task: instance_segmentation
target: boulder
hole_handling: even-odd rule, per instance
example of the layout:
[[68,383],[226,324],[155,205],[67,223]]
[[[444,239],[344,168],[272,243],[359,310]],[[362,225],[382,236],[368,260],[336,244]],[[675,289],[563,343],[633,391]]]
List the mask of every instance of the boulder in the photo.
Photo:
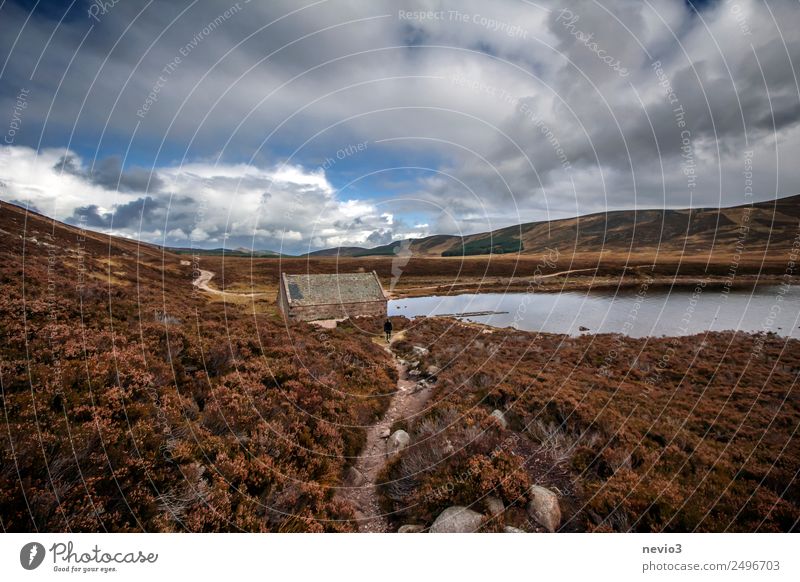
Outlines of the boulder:
[[502,411],[495,409],[491,414],[492,417],[495,418],[502,428],[505,429],[507,428],[507,422],[504,415]]
[[503,532],[506,533],[525,533],[525,531],[511,526],[504,526]]
[[424,526],[411,524],[407,524],[402,526],[398,529],[398,533],[420,533],[424,532]]
[[434,365],[431,365],[427,366],[426,371],[427,375],[433,377],[433,376],[437,376],[440,372],[440,368]]
[[478,530],[483,520],[484,516],[479,513],[462,506],[453,506],[444,510],[436,519],[430,529],[430,533],[472,533]]
[[529,516],[545,528],[550,532],[554,532],[560,524],[561,520],[561,513],[557,495],[548,489],[537,485],[532,485],[529,490],[529,495],[531,499],[528,504],[527,509]]
[[505,509],[504,505],[501,499],[494,497],[487,497],[485,501],[486,508],[492,516],[497,516],[503,513]]
[[398,453],[408,446],[410,442],[410,436],[405,430],[400,429],[391,434],[388,438],[386,445],[387,455],[391,456]]

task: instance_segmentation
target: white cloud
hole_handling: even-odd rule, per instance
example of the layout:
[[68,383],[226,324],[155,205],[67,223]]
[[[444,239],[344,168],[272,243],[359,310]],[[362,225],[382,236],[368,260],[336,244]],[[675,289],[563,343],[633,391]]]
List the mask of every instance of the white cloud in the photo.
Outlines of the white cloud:
[[[288,252],[305,252],[310,248],[302,243],[314,237],[318,246],[365,244],[369,235],[386,221],[386,216],[371,203],[359,200],[339,200],[322,171],[307,172],[301,166],[283,166],[266,169],[244,164],[224,165],[196,163],[157,169],[162,186],[158,191],[130,192],[111,191],[92,184],[82,174],[85,164],[72,152],[61,150],[44,150],[38,154],[30,147],[2,147],[2,156],[10,161],[0,166],[0,180],[4,185],[3,197],[8,200],[23,201],[57,219],[75,222],[81,214],[88,217],[88,226],[110,233],[178,246],[198,245],[205,246],[221,245],[263,248],[282,248]],[[78,171],[64,174],[57,166],[64,155],[71,155]],[[166,226],[166,239],[158,240]]]

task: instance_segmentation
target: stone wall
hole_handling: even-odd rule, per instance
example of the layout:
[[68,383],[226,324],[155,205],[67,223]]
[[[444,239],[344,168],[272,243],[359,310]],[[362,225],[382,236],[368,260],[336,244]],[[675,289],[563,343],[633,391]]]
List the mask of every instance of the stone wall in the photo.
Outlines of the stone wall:
[[[354,303],[338,303],[319,305],[293,306],[289,308],[289,318],[297,320],[306,321],[321,319],[341,319],[349,317],[370,316],[378,316],[385,317],[387,313],[387,301],[381,301]],[[284,304],[280,308],[285,312]]]
[[288,300],[283,280],[281,280],[279,287],[279,291],[277,299],[277,304],[279,309],[285,318],[288,314],[289,308],[288,304]]

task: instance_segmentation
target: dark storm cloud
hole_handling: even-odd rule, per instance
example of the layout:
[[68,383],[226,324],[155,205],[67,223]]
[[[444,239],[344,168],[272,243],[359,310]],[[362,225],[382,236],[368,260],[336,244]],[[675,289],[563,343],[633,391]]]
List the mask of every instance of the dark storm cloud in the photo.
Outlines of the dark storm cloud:
[[88,226],[106,230],[111,228],[120,229],[136,229],[141,225],[149,230],[155,218],[160,215],[158,211],[162,208],[161,203],[148,196],[123,204],[117,205],[112,212],[102,212],[97,205],[91,205],[75,208],[72,217],[66,221],[75,224],[81,223]]
[[54,167],[55,170],[86,179],[90,183],[102,187],[108,190],[118,190],[122,192],[158,192],[163,186],[163,182],[156,173],[139,168],[132,168],[128,170],[123,170],[120,156],[111,156],[97,162],[93,168],[87,169],[81,168],[74,155],[64,155]]

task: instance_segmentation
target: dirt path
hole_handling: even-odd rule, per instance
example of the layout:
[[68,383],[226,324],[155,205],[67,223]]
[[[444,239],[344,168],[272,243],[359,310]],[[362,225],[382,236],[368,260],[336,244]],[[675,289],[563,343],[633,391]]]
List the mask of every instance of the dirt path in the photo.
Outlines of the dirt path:
[[[432,388],[426,383],[420,383],[409,378],[407,365],[399,360],[388,346],[385,348],[395,359],[398,375],[397,389],[386,413],[380,421],[367,429],[366,442],[361,455],[355,463],[344,488],[338,494],[353,505],[356,511],[356,519],[359,531],[372,533],[389,532],[388,521],[380,509],[376,487],[378,474],[387,460],[386,451],[387,439],[392,426],[395,422],[412,417],[422,411],[432,392]],[[403,338],[404,332],[400,332],[392,339],[393,343]]]
[[199,276],[193,281],[193,285],[199,289],[206,292],[217,295],[243,297],[254,297],[266,295],[268,293],[244,293],[224,291],[209,287],[209,283],[216,273],[205,270],[199,270]]

